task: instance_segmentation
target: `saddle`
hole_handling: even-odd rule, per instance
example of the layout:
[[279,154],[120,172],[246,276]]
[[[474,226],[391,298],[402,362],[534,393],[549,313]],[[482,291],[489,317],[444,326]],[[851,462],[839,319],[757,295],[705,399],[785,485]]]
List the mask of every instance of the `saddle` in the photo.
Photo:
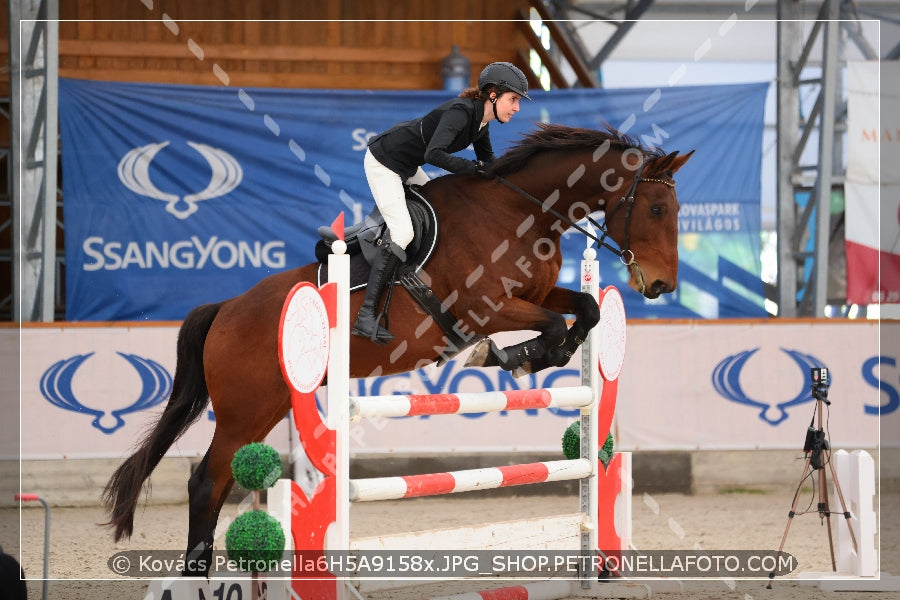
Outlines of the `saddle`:
[[[422,308],[443,331],[449,346],[459,351],[478,341],[484,336],[463,337],[456,327],[457,319],[417,274],[430,259],[436,247],[438,234],[438,219],[433,207],[419,191],[419,186],[405,186],[407,204],[414,230],[414,239],[406,248],[407,260],[398,270],[386,296],[384,312],[389,310],[393,286],[402,285]],[[382,244],[390,241],[389,231],[377,206],[362,222],[345,229],[345,241],[350,259],[350,292],[361,289],[367,285],[371,262]],[[315,253],[319,263],[317,271],[317,285],[321,287],[328,280],[327,261],[331,246],[338,238],[329,226],[324,226],[317,229],[321,239],[316,243]],[[445,363],[451,357],[442,353],[437,364]]]
[[[351,265],[350,292],[366,287],[371,263],[382,245],[390,241],[390,233],[377,206],[362,222],[346,228],[344,234]],[[406,201],[414,231],[414,239],[406,248],[407,260],[397,273],[398,277],[394,284],[398,284],[402,273],[420,271],[431,257],[437,244],[438,224],[436,213],[430,203],[421,194],[418,186],[406,186]],[[338,239],[336,235],[327,225],[317,228],[320,239],[315,246],[315,254],[319,263],[317,271],[317,285],[321,286],[328,281],[327,262],[332,243]]]

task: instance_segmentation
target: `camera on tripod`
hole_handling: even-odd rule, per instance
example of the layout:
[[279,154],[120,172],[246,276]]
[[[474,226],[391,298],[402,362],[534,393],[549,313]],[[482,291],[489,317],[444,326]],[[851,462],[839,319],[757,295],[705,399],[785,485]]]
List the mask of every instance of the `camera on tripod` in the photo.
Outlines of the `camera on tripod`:
[[[807,430],[803,449],[804,453],[810,453],[811,465],[813,469],[821,469],[824,465],[822,461],[822,449],[829,450],[829,445],[824,432],[821,427],[814,429],[812,421]],[[810,369],[812,395],[815,400],[824,402],[825,404],[830,405],[828,398],[829,374],[827,368],[821,367],[814,367]]]
[[828,368],[822,367],[813,367],[810,369],[811,377],[811,389],[813,398],[817,400],[821,400],[826,404],[830,405],[828,398],[829,377]]
[[[803,449],[806,461],[800,483],[797,487],[777,556],[781,556],[792,520],[795,515],[813,511],[803,511],[797,514],[797,507],[801,497],[802,484],[816,471],[816,488],[818,496],[817,512],[823,524],[827,518],[828,528],[828,538],[833,572],[837,570],[830,521],[832,514],[842,514],[845,519],[853,545],[853,551],[858,554],[859,550],[850,520],[852,515],[848,510],[838,481],[830,450],[831,445],[823,425],[823,404],[830,404],[827,397],[830,380],[829,369],[822,367],[812,367],[810,371],[812,396],[816,400],[812,418],[806,432]],[[826,468],[830,469],[836,494],[841,503],[842,513],[833,513],[829,507]],[[774,578],[775,571],[769,573],[770,580]],[[770,581],[766,589],[772,589]]]

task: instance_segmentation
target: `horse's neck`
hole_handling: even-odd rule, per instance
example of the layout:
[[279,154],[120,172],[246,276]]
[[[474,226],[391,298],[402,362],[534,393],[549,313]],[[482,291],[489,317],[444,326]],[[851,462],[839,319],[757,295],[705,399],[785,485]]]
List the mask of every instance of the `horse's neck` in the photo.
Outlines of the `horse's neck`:
[[[526,168],[508,177],[510,181],[541,202],[544,206],[575,220],[582,218],[587,208],[592,212],[600,211],[624,193],[633,173],[623,165],[621,152],[610,150],[594,161],[591,153],[586,152],[574,153],[562,160],[551,153],[536,157]],[[546,210],[542,212],[543,220],[553,223],[559,218]]]

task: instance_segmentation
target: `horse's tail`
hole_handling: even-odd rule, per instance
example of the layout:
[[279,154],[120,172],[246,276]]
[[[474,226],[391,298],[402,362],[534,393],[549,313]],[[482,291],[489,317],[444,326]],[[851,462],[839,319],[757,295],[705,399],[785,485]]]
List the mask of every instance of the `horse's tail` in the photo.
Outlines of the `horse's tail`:
[[110,516],[109,526],[114,527],[114,537],[116,541],[132,535],[134,513],[144,482],[148,478],[170,446],[200,417],[209,400],[203,365],[203,351],[206,338],[212,323],[219,311],[221,304],[208,304],[193,309],[184,320],[179,332],[177,344],[177,360],[171,395],[165,409],[151,430],[145,434],[138,448],[112,475],[103,492],[103,499]]

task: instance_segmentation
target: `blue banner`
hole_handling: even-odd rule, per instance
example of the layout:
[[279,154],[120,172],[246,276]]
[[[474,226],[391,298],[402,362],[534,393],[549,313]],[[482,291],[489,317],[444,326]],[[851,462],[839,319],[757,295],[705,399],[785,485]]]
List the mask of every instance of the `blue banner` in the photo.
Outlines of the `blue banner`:
[[[59,79],[66,260],[67,320],[179,320],[194,306],[238,295],[267,275],[314,261],[316,227],[330,223],[341,210],[359,218],[373,207],[362,166],[367,138],[400,121],[421,115],[449,97],[445,91],[396,91],[257,89],[101,82]],[[626,273],[611,254],[601,253],[603,285],[616,284],[622,289],[629,317],[697,317],[764,316],[760,276],[760,174],[764,102],[768,83],[618,90],[590,89],[538,92],[508,124],[490,124],[494,150],[498,156],[538,121],[599,129],[608,123],[654,147],[696,153],[678,175],[681,266],[678,291],[650,302],[626,287]],[[574,231],[565,235],[561,284],[576,289],[584,238]],[[443,172],[425,167],[432,177]]]

